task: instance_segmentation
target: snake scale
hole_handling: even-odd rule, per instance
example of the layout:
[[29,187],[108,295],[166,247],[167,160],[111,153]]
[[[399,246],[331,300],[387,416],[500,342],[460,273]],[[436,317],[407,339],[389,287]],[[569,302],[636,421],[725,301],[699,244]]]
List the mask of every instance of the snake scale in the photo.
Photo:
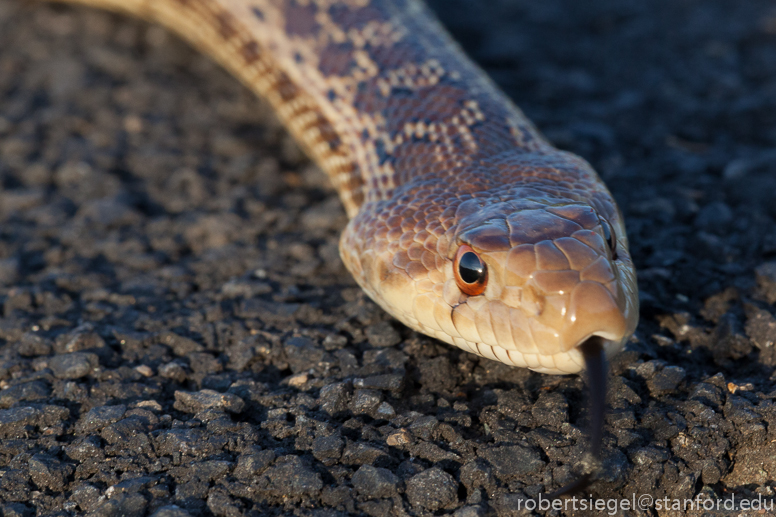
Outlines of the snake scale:
[[341,257],[358,283],[377,304],[409,327],[475,354],[544,373],[576,373],[589,365],[593,395],[593,453],[599,455],[605,381],[604,358],[620,350],[636,327],[638,316],[637,285],[622,217],[609,191],[585,160],[552,147],[513,103],[464,54],[422,2],[415,0],[74,0],[80,3],[127,13],[162,24],[223,65],[252,90],[269,101],[286,127],[330,178],[351,218],[340,240]]

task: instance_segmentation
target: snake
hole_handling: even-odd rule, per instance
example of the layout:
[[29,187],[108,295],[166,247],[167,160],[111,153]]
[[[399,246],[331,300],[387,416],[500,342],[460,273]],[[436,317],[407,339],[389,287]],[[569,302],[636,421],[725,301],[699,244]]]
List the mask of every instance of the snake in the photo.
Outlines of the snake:
[[[554,148],[525,115],[463,51],[420,0],[61,0],[127,13],[163,25],[223,66],[251,90],[268,101],[289,132],[331,180],[350,219],[340,238],[340,256],[357,283],[379,306],[408,327],[469,352],[510,365],[549,374],[573,374],[586,369],[590,377],[592,453],[600,456],[607,359],[623,348],[638,323],[638,289],[623,218],[611,193],[591,166],[579,156]],[[585,476],[565,490],[574,490],[590,481]]]

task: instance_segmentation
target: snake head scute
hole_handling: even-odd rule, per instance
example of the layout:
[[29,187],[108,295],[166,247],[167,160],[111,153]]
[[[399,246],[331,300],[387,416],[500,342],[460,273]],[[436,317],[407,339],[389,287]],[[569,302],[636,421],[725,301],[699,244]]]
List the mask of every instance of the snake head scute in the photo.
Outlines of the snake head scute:
[[[476,196],[435,211],[432,205],[417,205],[401,210],[375,209],[372,214],[355,218],[345,232],[341,248],[345,262],[363,288],[377,303],[410,327],[467,350],[492,359],[546,373],[576,373],[585,367],[579,345],[592,336],[602,337],[607,356],[619,351],[635,329],[638,313],[636,279],[621,218],[610,196],[598,196],[595,205],[574,199],[533,196],[528,191],[523,195]],[[476,254],[487,271],[487,283],[472,296],[454,269],[462,248]]]

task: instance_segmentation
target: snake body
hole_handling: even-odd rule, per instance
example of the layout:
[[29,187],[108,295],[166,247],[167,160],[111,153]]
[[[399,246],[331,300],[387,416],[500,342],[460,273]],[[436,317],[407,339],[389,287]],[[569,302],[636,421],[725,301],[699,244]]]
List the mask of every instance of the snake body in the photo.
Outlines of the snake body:
[[609,191],[585,160],[552,147],[521,112],[458,47],[423,4],[415,0],[75,0],[79,3],[125,12],[163,24],[212,57],[273,106],[282,122],[330,178],[351,218],[339,242],[342,259],[359,284],[374,301],[407,326],[481,356],[546,373],[574,373],[585,367],[582,345],[594,336],[607,356],[619,350],[634,330],[638,319],[637,286],[622,218]]

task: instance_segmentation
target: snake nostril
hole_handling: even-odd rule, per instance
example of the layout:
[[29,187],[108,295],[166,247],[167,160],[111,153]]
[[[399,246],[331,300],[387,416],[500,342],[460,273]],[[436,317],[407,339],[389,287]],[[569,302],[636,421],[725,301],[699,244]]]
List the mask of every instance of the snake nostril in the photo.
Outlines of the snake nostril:
[[588,281],[582,281],[573,289],[565,317],[564,339],[566,349],[573,348],[590,336],[597,336],[614,341],[619,341],[628,332],[628,323],[622,309],[613,295],[606,287],[596,282]]

